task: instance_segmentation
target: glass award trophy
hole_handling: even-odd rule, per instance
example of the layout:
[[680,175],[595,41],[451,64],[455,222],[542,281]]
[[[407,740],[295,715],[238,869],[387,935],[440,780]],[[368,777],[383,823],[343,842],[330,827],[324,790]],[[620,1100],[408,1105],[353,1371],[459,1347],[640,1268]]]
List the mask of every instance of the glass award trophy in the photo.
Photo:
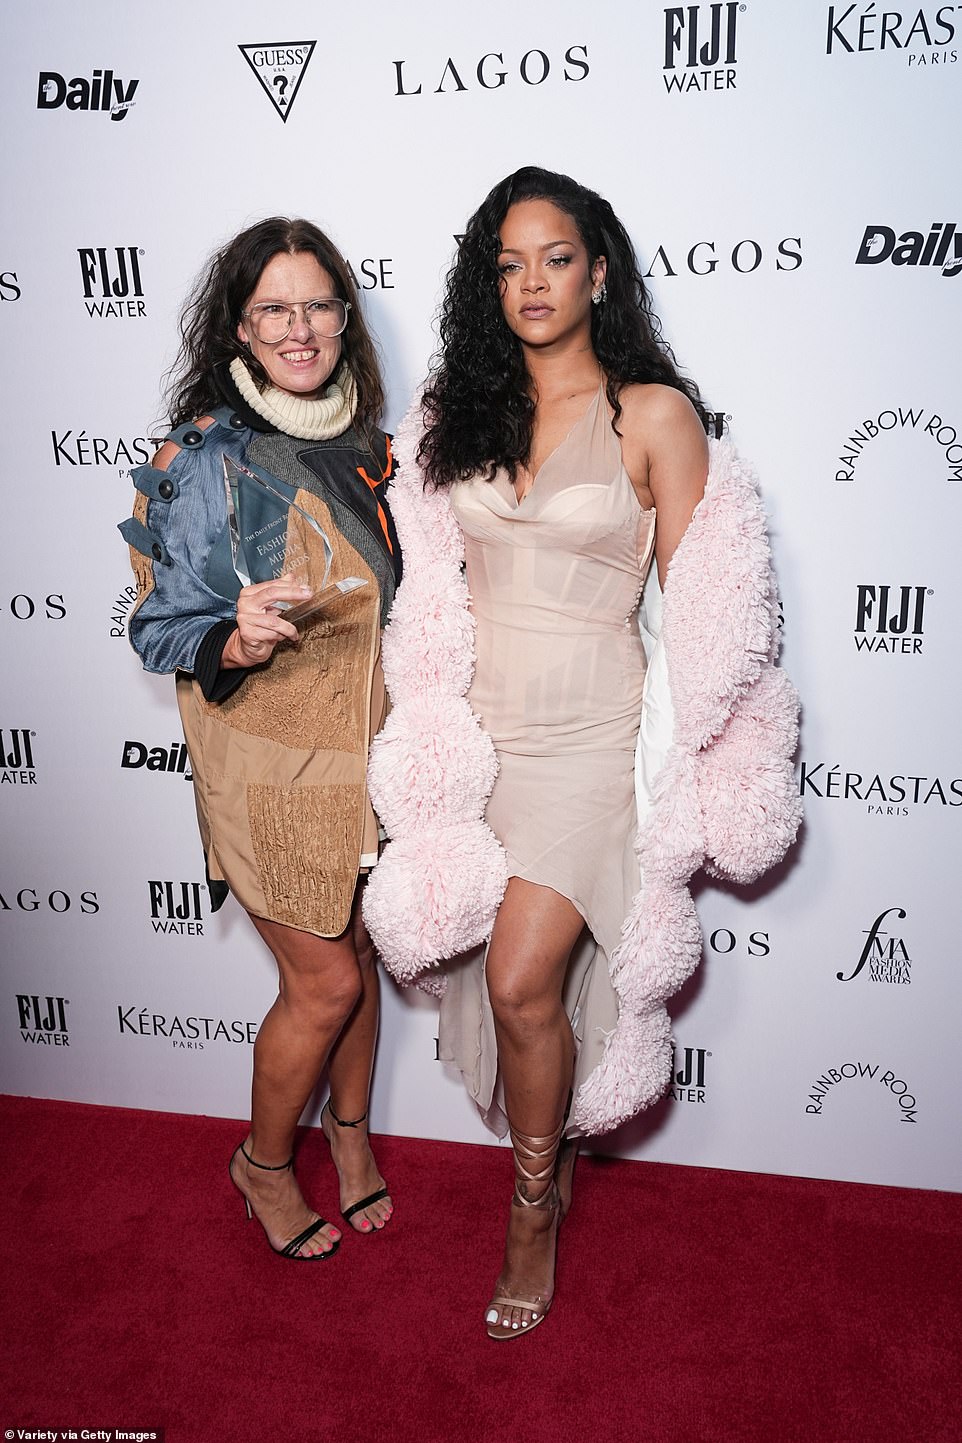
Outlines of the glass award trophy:
[[331,578],[333,552],[330,540],[318,521],[292,500],[296,489],[262,471],[224,455],[223,464],[233,570],[243,586],[284,578],[310,589],[311,594],[302,601],[277,603],[286,619],[296,624],[315,614],[329,609],[339,598],[368,584],[360,577]]

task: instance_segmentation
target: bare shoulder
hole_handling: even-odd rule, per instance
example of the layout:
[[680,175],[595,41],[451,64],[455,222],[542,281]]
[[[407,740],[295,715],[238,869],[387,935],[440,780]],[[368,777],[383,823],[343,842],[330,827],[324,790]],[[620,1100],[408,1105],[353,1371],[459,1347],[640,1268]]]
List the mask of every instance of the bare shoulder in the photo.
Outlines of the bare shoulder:
[[658,383],[632,383],[624,387],[619,396],[626,425],[633,429],[643,427],[659,433],[669,431],[704,435],[704,430],[692,403],[683,392],[674,387]]
[[[151,463],[153,468],[159,470],[167,470],[182,448],[177,443],[168,440],[164,442],[155,454]],[[214,416],[205,416],[200,418],[194,423],[200,431],[206,431],[214,422]]]

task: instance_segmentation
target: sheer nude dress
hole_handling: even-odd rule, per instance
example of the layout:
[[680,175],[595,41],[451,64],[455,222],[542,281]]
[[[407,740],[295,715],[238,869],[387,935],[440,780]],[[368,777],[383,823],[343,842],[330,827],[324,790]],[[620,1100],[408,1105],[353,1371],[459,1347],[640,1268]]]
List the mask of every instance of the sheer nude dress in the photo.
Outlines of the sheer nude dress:
[[[634,758],[645,673],[645,657],[635,615],[654,547],[655,512],[641,509],[627,473],[602,387],[586,412],[541,467],[527,496],[519,503],[509,476],[500,470],[492,482],[478,478],[452,487],[452,505],[465,537],[467,578],[477,629],[477,668],[468,699],[494,742],[501,767],[485,815],[508,855],[509,874],[552,888],[572,902],[587,922],[569,969],[564,1000],[576,1039],[575,1090],[599,1061],[606,1033],[615,1026],[617,1006],[607,967],[640,879],[632,845],[635,833]],[[480,950],[451,970],[440,1019],[440,1057],[457,1065],[488,1124],[501,1133],[507,1129],[499,1098],[496,1040]]]

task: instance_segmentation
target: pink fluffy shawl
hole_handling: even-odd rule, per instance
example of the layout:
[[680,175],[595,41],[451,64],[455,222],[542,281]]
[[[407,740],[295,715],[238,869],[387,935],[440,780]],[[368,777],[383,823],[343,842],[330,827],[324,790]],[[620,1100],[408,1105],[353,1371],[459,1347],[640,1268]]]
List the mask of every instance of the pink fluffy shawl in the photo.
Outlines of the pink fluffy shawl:
[[[692,973],[701,957],[701,935],[687,883],[700,867],[738,882],[750,882],[781,859],[797,832],[801,811],[791,763],[797,740],[798,697],[775,661],[779,638],[777,603],[763,513],[754,477],[728,441],[712,442],[707,490],[668,568],[661,626],[674,726],[671,744],[655,777],[650,804],[640,817],[636,846],[642,880],[609,965],[619,1004],[618,1026],[607,1039],[602,1060],[577,1093],[572,1118],[587,1134],[607,1132],[658,1098],[670,1082],[671,1038],[665,1002]],[[398,466],[390,497],[406,568],[383,643],[383,667],[394,710],[370,750],[369,785],[373,804],[390,839],[366,889],[363,915],[385,964],[398,981],[444,991],[438,964],[488,940],[508,876],[504,852],[483,817],[498,768],[494,748],[466,700],[474,668],[474,626],[463,569],[463,540],[445,492],[425,491],[416,456],[421,414],[416,403],[398,429],[394,447]]]

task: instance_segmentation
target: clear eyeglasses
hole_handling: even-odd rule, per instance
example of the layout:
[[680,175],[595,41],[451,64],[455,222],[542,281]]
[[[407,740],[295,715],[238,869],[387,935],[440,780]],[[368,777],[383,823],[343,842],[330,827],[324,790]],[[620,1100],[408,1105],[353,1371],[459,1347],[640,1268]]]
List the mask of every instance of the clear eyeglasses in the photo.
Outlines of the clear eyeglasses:
[[249,323],[256,339],[265,344],[274,344],[285,339],[293,327],[297,313],[301,311],[308,326],[317,337],[334,338],[345,331],[350,304],[336,298],[318,298],[303,303],[285,304],[277,302],[264,302],[256,304],[242,314],[242,318]]

